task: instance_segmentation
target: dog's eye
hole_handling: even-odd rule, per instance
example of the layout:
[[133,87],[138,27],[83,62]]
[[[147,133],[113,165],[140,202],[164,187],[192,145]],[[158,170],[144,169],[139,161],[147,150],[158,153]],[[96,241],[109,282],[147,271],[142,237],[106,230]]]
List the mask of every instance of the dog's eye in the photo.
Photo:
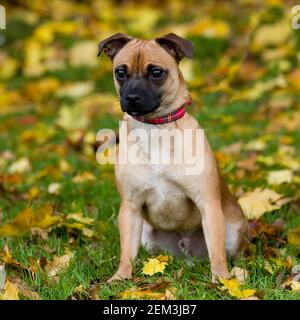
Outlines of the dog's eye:
[[163,75],[164,71],[161,69],[157,68],[153,68],[151,71],[151,77],[155,79],[160,79]]
[[126,79],[126,72],[122,69],[117,69],[116,68],[115,73],[117,79],[122,80]]

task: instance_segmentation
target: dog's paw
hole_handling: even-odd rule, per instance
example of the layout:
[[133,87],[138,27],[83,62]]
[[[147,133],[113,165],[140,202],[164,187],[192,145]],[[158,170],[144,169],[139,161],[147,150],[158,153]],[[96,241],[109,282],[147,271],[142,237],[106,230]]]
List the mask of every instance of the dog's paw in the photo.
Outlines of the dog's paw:
[[220,283],[219,279],[221,278],[222,279],[230,279],[231,276],[230,275],[228,272],[223,272],[220,274],[213,274],[212,277],[212,283],[216,284]]
[[117,272],[106,282],[110,284],[116,281],[121,281],[123,280],[132,278],[132,275],[130,274],[122,274]]

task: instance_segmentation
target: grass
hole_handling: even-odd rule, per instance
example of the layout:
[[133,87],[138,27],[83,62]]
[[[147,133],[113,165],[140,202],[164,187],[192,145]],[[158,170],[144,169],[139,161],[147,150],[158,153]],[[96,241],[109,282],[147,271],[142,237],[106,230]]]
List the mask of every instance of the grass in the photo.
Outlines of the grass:
[[[20,196],[33,184],[44,190],[34,204],[36,206],[46,203],[51,203],[60,212],[83,212],[85,216],[90,217],[105,224],[97,241],[87,239],[78,234],[71,234],[65,229],[55,228],[49,233],[47,241],[34,235],[18,238],[0,239],[0,248],[6,242],[12,253],[14,258],[26,266],[30,266],[30,258],[36,260],[42,257],[50,260],[56,255],[63,255],[65,246],[69,248],[75,253],[68,269],[60,274],[58,283],[49,281],[43,272],[38,272],[34,281],[27,272],[23,271],[20,275],[33,291],[38,292],[42,299],[70,299],[74,293],[75,288],[82,285],[87,291],[92,284],[101,283],[101,289],[97,295],[102,299],[116,299],[124,290],[137,284],[132,281],[126,281],[109,285],[105,281],[116,271],[119,257],[119,239],[116,221],[120,199],[115,186],[112,167],[101,168],[94,160],[88,161],[77,151],[71,148],[65,157],[77,173],[84,171],[94,172],[98,180],[79,184],[72,183],[72,174],[65,174],[60,180],[62,184],[62,189],[58,196],[49,195],[45,190],[48,184],[54,180],[50,175],[32,184],[33,173],[28,174],[29,180],[25,178],[20,187],[12,193],[2,190],[0,201],[4,221],[11,219],[24,208],[30,204]],[[176,259],[168,266],[164,275],[146,276],[141,275],[142,262],[147,260],[148,254],[142,249],[135,264],[135,277],[141,278],[141,282],[152,283],[166,278],[177,290],[178,298],[191,299],[233,299],[230,295],[222,292],[216,287],[210,285],[211,274],[208,261],[192,260],[190,265],[181,259]],[[299,299],[300,295],[279,287],[276,283],[276,273],[270,274],[264,267],[265,258],[261,249],[264,240],[255,242],[255,255],[250,258],[242,258],[236,262],[230,262],[230,267],[237,266],[247,269],[250,275],[244,288],[255,288],[261,297],[265,299]],[[222,140],[223,130],[229,129],[227,124],[221,125],[216,129],[209,127],[209,123],[221,118],[217,114],[232,115],[240,120],[248,123],[248,117],[256,111],[253,106],[246,114],[235,112],[235,105],[231,103],[230,108],[212,109],[212,105],[204,106],[204,111],[198,112],[198,117],[203,119],[208,128],[209,138],[213,143],[215,149],[227,144],[236,142],[234,136],[229,140]],[[35,160],[33,172],[38,172],[48,166],[57,166],[60,159],[59,154],[45,153],[41,152],[47,145],[36,147],[36,149],[28,155]],[[277,218],[283,218],[287,223],[287,229],[294,227],[300,223],[300,216],[288,205],[279,210],[266,216],[266,222],[270,223]],[[8,148],[12,150],[17,145],[20,132],[17,128],[9,132],[10,139],[1,138],[2,150]],[[299,264],[299,252],[292,247],[285,245],[284,256],[292,255]],[[62,132],[57,132],[57,139],[53,139],[52,146],[59,146]],[[18,115],[12,115],[4,120],[14,119],[33,113],[29,111]],[[174,279],[174,274],[183,267],[183,271],[180,279]],[[247,190],[248,175],[243,182],[243,187]],[[255,125],[250,138],[257,136]],[[279,271],[284,275],[288,275],[288,270],[283,269]],[[88,297],[83,293],[77,298],[84,298]],[[248,140],[249,135],[243,139]]]

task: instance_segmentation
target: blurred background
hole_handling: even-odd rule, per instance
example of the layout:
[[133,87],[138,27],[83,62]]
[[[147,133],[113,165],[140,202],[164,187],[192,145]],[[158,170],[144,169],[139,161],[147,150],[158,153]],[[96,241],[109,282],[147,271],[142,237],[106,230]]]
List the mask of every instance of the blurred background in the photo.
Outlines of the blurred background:
[[[65,223],[59,231],[47,235],[56,249],[61,245],[82,246],[81,240],[91,244],[94,238],[110,239],[113,246],[118,247],[117,232],[111,233],[118,212],[119,198],[115,188],[112,166],[97,165],[95,154],[97,146],[95,142],[96,132],[103,128],[117,128],[122,115],[113,85],[111,61],[105,56],[97,57],[98,42],[118,31],[142,38],[152,38],[169,32],[173,32],[192,41],[195,46],[195,58],[181,62],[180,67],[189,86],[194,102],[187,110],[196,117],[205,129],[227,181],[237,197],[257,188],[271,188],[283,196],[295,200],[286,221],[290,229],[299,225],[300,111],[300,29],[292,29],[292,18],[300,21],[292,12],[293,2],[278,0],[199,1],[185,0],[110,1],[106,0],[82,1],[11,0],[0,2],[6,8],[6,30],[0,30],[0,223],[4,225],[0,231],[0,247],[8,243],[16,256],[28,265],[29,256],[37,260],[41,253],[34,245],[42,247],[43,239],[33,240],[30,231],[34,225],[18,221],[13,233],[4,226],[26,208],[44,208],[50,206],[55,214],[61,214],[64,219],[66,214],[77,212],[98,222],[89,228],[77,215],[77,224]],[[26,234],[30,253],[26,252],[26,245],[13,237]],[[99,272],[102,276],[112,273],[113,268]],[[36,223],[40,229],[51,224]],[[88,253],[79,250],[83,257]],[[49,258],[47,250],[42,253]]]

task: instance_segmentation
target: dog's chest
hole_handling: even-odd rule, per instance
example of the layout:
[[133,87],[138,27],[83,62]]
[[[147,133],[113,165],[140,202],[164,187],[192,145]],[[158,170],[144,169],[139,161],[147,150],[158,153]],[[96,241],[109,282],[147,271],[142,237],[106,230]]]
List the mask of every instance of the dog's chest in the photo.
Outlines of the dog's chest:
[[158,165],[151,165],[142,171],[144,172],[143,179],[138,179],[138,184],[137,186],[142,193],[144,198],[143,215],[148,222],[157,229],[169,231],[176,230],[189,230],[198,226],[201,222],[201,217],[196,207],[183,191],[178,188],[178,186],[167,178],[164,174],[164,169]]

